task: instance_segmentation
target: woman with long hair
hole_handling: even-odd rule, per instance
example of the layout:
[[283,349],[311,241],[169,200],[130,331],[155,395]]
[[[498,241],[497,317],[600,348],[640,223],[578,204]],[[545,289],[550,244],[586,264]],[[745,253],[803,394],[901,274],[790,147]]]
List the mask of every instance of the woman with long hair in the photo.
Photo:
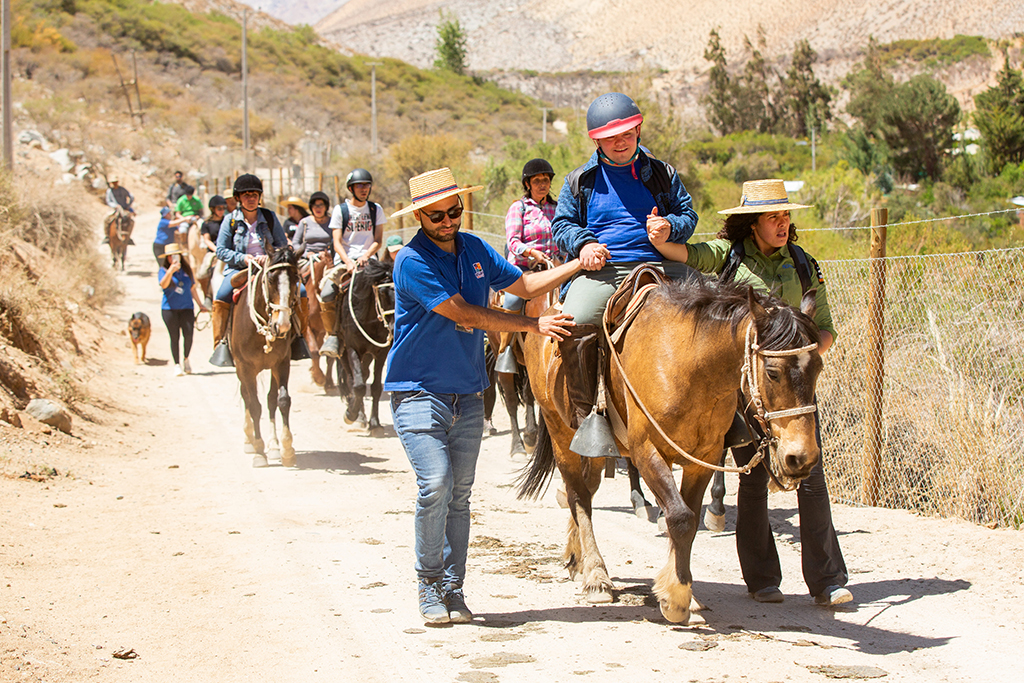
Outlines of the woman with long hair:
[[[187,259],[182,258],[185,252],[180,245],[173,243],[167,245],[159,259],[160,265],[158,273],[159,283],[163,293],[161,308],[162,317],[169,334],[175,377],[192,373],[189,358],[192,345],[195,320],[193,301],[199,306],[200,311],[208,311],[198,284]],[[183,345],[183,358],[179,351],[179,337]]]

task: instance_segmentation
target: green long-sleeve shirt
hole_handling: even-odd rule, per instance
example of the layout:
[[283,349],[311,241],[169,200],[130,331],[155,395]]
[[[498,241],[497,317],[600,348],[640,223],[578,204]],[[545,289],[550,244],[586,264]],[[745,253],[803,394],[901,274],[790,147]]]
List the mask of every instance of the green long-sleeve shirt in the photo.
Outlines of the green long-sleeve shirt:
[[[793,306],[799,307],[802,297],[801,283],[787,244],[770,256],[761,252],[750,237],[744,240],[745,255],[734,278],[738,282],[748,284],[761,291],[768,292]],[[701,243],[687,244],[687,265],[705,273],[720,273],[727,261],[731,247],[730,240],[719,239]],[[808,261],[812,268],[812,285],[817,290],[814,320],[820,329],[828,332],[835,338],[837,334],[833,324],[824,279],[816,261],[807,253]]]

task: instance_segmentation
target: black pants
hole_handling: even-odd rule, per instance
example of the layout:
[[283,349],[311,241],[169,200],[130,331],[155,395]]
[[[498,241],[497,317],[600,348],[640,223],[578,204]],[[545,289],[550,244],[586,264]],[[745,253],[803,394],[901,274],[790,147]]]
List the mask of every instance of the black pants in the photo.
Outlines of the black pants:
[[183,343],[184,357],[189,357],[193,341],[193,335],[195,318],[193,309],[168,310],[162,310],[162,316],[170,337],[170,346],[174,364],[180,364],[179,345],[179,333]]
[[[848,574],[832,519],[829,498],[821,458],[797,490],[802,567],[804,579],[812,595],[818,595],[831,585],[846,586]],[[743,577],[749,591],[754,592],[770,586],[780,586],[782,577],[779,559],[768,517],[768,489],[769,475],[764,461],[748,474],[739,476],[736,537],[738,554]],[[741,467],[749,462],[756,450],[754,444],[731,450],[736,464]],[[816,441],[821,446],[820,430],[816,421]]]

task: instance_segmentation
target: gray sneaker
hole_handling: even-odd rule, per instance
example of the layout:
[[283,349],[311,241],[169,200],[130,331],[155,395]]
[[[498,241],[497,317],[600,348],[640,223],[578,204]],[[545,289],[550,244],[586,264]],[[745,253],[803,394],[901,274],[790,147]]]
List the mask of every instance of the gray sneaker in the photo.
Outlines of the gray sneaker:
[[815,604],[823,606],[833,606],[850,602],[853,600],[852,593],[844,587],[833,585],[828,587],[821,593],[815,597]]
[[448,610],[449,620],[454,623],[466,623],[471,621],[473,617],[472,613],[466,605],[464,595],[462,588],[452,588],[446,590],[444,594],[444,601]]
[[420,579],[419,584],[419,612],[427,624],[441,624],[450,622],[448,609],[445,604],[441,585],[439,579],[430,580]]
[[751,597],[756,601],[762,603],[782,603],[784,600],[784,596],[779,587],[773,586],[768,586],[757,591],[750,593]]
[[336,358],[340,358],[340,346],[338,337],[334,335],[328,335],[319,350],[319,355],[326,357]]

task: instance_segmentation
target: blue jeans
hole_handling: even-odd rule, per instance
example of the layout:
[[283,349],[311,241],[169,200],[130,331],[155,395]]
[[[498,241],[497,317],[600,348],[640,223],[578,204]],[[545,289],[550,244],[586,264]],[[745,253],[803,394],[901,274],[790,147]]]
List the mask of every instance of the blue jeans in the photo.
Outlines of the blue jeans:
[[418,491],[414,522],[416,563],[415,568],[419,579],[442,579],[447,588],[462,587],[465,578],[470,526],[470,498],[483,432],[483,394],[437,394],[424,391],[404,391],[390,394],[394,425],[416,476]]

